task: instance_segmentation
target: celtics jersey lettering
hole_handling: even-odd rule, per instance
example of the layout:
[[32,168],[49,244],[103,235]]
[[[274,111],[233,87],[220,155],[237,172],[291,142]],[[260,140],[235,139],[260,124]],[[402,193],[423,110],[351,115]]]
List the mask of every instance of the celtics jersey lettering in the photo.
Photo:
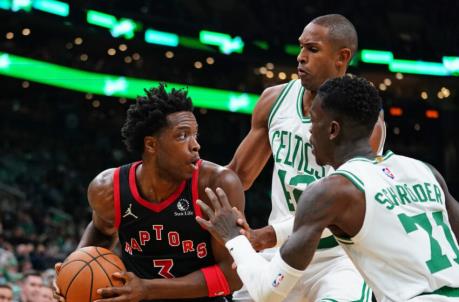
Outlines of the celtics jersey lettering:
[[274,161],[274,165],[272,181],[272,211],[270,216],[269,223],[274,223],[279,222],[292,215],[294,215],[299,197],[305,188],[314,181],[325,176],[329,167],[320,166],[316,163],[315,158],[312,154],[312,147],[309,140],[311,123],[310,118],[303,116],[303,106],[302,106],[304,90],[299,79],[288,83],[284,88],[277,99],[272,108],[268,119],[269,137]]
[[378,301],[407,301],[421,295],[427,295],[429,301],[436,301],[435,296],[441,295],[441,301],[454,297],[457,301],[459,294],[459,246],[450,226],[445,204],[445,195],[431,170],[426,164],[414,159],[397,155],[388,151],[384,157],[379,157],[374,161],[363,158],[354,158],[341,166],[332,174],[338,174],[347,178],[360,190],[365,193],[366,210],[362,228],[354,238],[337,238],[373,291]]

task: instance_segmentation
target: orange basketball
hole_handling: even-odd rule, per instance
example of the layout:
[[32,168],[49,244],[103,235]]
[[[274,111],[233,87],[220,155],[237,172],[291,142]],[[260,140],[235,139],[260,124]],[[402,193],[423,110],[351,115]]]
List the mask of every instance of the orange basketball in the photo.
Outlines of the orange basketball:
[[110,278],[114,272],[126,271],[125,267],[120,258],[109,250],[99,247],[89,246],[77,250],[68,256],[62,265],[61,269],[56,277],[56,281],[61,294],[66,300],[66,302],[91,302],[102,297],[95,292],[100,288],[115,286],[122,286],[122,282]]

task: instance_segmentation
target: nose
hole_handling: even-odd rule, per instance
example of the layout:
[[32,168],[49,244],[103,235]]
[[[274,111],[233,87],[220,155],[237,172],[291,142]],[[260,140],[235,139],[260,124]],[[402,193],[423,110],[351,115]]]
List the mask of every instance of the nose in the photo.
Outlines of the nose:
[[301,64],[302,65],[307,63],[307,59],[306,50],[305,52],[304,48],[301,48],[299,53],[297,57],[297,62]]
[[190,142],[191,146],[189,147],[191,147],[191,151],[195,152],[199,152],[200,148],[200,144],[198,143],[197,138],[196,136],[193,136]]

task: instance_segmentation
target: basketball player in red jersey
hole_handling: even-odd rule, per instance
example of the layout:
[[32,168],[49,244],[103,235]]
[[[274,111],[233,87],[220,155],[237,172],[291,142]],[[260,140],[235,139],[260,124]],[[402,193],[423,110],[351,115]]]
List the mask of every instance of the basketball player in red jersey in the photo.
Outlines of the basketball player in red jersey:
[[[121,131],[128,150],[141,155],[141,161],[103,171],[93,179],[88,188],[88,200],[93,211],[92,218],[78,246],[100,246],[113,249],[118,239],[122,249],[122,259],[128,271],[113,275],[125,283],[124,287],[117,287],[98,289],[102,297],[98,302],[169,301],[226,301],[225,296],[243,286],[235,271],[231,269],[232,259],[225,247],[216,241],[196,222],[195,217],[202,214],[195,201],[199,198],[210,203],[204,189],[220,187],[225,190],[238,209],[242,210],[245,203],[242,185],[234,172],[211,162],[199,160],[200,146],[197,141],[198,126],[192,111],[192,103],[185,90],[173,90],[167,93],[163,84],[146,92],[146,96],[138,98],[136,104],[131,105],[127,113],[127,119]],[[56,270],[61,269],[58,263]]]

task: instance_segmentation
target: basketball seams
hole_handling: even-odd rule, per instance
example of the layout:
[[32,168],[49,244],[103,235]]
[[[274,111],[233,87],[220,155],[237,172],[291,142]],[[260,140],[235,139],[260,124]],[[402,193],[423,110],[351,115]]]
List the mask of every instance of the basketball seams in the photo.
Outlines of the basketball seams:
[[[103,259],[112,264],[111,262],[104,257],[104,254],[103,256],[97,247],[96,250],[99,255],[95,260],[96,262],[99,266],[104,272],[108,279],[110,283],[110,286],[114,286],[113,285],[111,278],[105,269],[97,259],[101,257]],[[113,266],[117,267],[116,265]]]
[[[117,255],[104,248],[98,247],[89,247],[80,249],[69,255],[68,260],[63,263],[61,268],[62,272],[66,272],[62,276],[63,280],[67,280],[62,285],[62,294],[66,300],[75,298],[75,289],[78,293],[79,284],[84,280],[89,278],[86,289],[89,289],[89,302],[91,302],[93,297],[93,292],[97,286],[94,277],[99,275],[98,279],[103,276],[107,283],[103,286],[116,286],[117,282],[111,279],[111,274],[116,270],[121,271],[125,270],[124,265]],[[86,296],[83,294],[87,291],[79,292],[85,296],[79,296],[78,301],[86,301]],[[89,267],[89,271],[85,271],[86,267]],[[95,266],[97,263],[98,267]]]
[[64,298],[67,299],[67,295],[69,290],[70,289],[72,284],[84,269],[87,267],[90,269],[91,275],[91,282],[90,280],[91,285],[91,289],[89,293],[90,295],[89,294],[90,301],[88,302],[91,302],[92,290],[93,277],[93,273],[92,268],[87,261],[81,260],[74,260],[70,262],[75,262],[80,261],[85,263],[85,265],[80,268],[73,276],[68,285],[64,295]]
[[[113,284],[110,276],[105,269],[98,260],[98,258],[101,258],[105,260],[116,267],[120,270],[123,270],[114,264],[106,258],[104,256],[108,255],[112,255],[114,253],[108,253],[102,254],[97,247],[96,250],[98,254],[99,255],[95,256],[88,252],[83,250],[81,250],[79,251],[91,257],[93,258],[86,264],[90,266],[91,263],[93,262],[97,263],[104,273],[109,281],[111,286],[113,286]],[[91,291],[93,285],[91,281]]]
[[122,271],[123,269],[123,268],[118,266],[118,265],[114,263],[109,259],[104,256],[111,255],[116,255],[112,253],[108,254],[109,253],[105,254],[101,254],[101,253],[97,247],[96,250],[99,254],[100,258],[101,257],[108,262],[114,266],[119,270]]

